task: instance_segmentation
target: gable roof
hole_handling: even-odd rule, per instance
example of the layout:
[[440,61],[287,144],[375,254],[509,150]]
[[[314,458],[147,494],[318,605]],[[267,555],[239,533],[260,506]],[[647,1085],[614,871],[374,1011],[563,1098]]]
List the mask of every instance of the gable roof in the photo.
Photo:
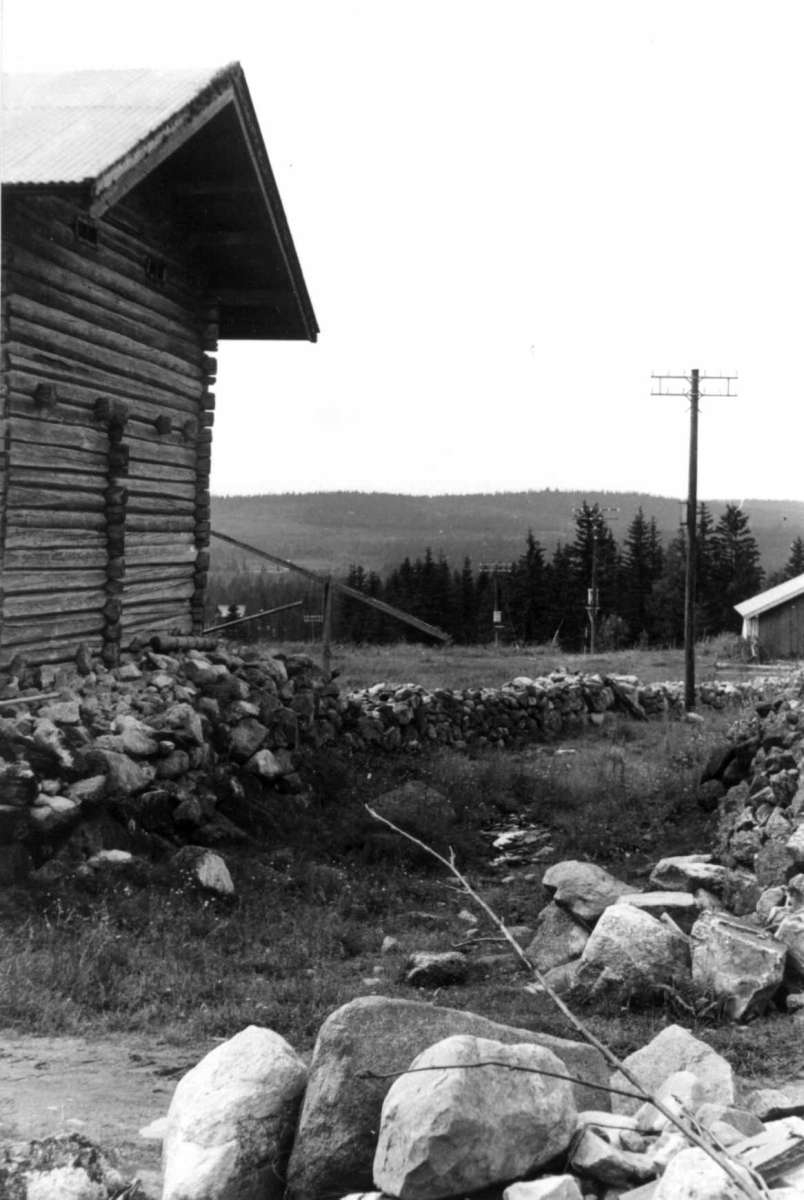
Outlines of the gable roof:
[[756,616],[804,593],[804,574],[801,574],[734,606],[737,612],[744,618]]
[[221,337],[316,339],[318,327],[241,66],[235,62],[219,70],[156,70],[88,71],[3,77],[1,174],[4,192],[53,189],[81,191],[94,218],[112,215],[116,204],[140,187],[158,188],[171,198],[186,235],[198,249],[207,270],[210,298],[221,302]]

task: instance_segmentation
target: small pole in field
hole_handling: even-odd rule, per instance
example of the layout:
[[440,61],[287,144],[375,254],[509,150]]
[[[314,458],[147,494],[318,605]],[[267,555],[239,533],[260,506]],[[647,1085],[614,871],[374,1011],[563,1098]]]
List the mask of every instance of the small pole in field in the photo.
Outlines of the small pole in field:
[[324,583],[322,638],[322,668],[325,675],[330,677],[331,673],[332,612],[332,580],[330,575]]

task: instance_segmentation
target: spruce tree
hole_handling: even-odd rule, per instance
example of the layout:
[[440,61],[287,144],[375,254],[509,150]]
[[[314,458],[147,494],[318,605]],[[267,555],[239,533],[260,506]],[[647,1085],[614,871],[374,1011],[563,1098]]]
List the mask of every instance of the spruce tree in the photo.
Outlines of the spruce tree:
[[624,544],[622,580],[622,614],[627,623],[629,636],[632,642],[649,633],[648,604],[653,586],[661,571],[662,552],[655,517],[649,525],[640,506],[626,532]]
[[571,548],[559,541],[550,562],[545,569],[546,593],[546,638],[569,642],[579,637],[582,626],[578,616],[578,606],[577,587],[573,565]]
[[715,631],[740,631],[741,619],[734,609],[734,605],[751,597],[760,591],[763,577],[758,546],[750,530],[749,519],[737,504],[728,504],[719,520],[712,536],[711,572],[712,576],[711,612],[715,622]]
[[789,557],[785,565],[784,570],[783,580],[787,580],[795,578],[804,573],[804,540],[801,536],[797,536],[791,545]]
[[509,583],[509,598],[511,622],[517,637],[526,643],[534,644],[545,639],[547,632],[545,570],[543,549],[530,530],[527,535],[525,552],[512,565]]
[[657,640],[660,644],[674,646],[683,642],[684,635],[687,540],[684,529],[680,529],[668,545],[663,557],[663,568],[653,585],[646,606],[646,613],[652,642]]

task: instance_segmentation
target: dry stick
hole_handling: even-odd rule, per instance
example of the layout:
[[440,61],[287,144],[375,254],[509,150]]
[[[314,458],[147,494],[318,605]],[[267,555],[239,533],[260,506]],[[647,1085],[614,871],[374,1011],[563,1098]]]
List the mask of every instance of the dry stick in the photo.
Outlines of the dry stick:
[[575,1015],[527,956],[504,922],[472,887],[455,865],[454,852],[450,849],[450,859],[446,858],[425,842],[399,827],[366,804],[366,809],[373,818],[407,839],[445,866],[458,881],[462,888],[479,906],[500,931],[520,962],[534,977],[561,1012],[587,1041],[601,1053],[610,1066],[614,1067],[636,1090],[640,1096],[649,1102],[687,1138],[712,1158],[743,1194],[754,1200],[759,1200],[769,1194],[763,1180],[747,1164],[740,1164],[757,1182],[756,1188],[740,1176],[733,1161],[694,1130],[689,1128],[660,1100],[646,1091],[638,1079],[612,1051]]
[[47,700],[59,698],[62,694],[61,692],[52,692],[48,693],[41,693],[33,695],[21,696],[11,699],[0,700],[0,707],[13,707],[28,704],[40,703]]

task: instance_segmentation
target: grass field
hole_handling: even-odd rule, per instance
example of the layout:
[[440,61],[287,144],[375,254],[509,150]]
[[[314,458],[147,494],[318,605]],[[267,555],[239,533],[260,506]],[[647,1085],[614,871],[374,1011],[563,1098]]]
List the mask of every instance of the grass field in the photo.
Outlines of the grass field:
[[[333,648],[333,668],[340,672],[338,682],[343,689],[361,688],[380,682],[417,683],[427,687],[498,687],[519,675],[542,676],[556,670],[575,672],[604,672],[636,675],[644,683],[684,679],[684,655],[681,649],[627,650],[598,655],[566,654],[548,645],[522,648],[503,646],[427,646],[418,644],[398,643],[393,645],[357,646],[336,644]],[[696,654],[696,674],[699,679],[710,679],[718,675],[731,677],[734,671],[717,668],[719,643],[706,643],[698,646]],[[320,661],[321,644],[307,642],[293,646],[292,651],[307,653]]]
[[[141,866],[127,875],[111,874],[93,888],[19,889],[0,893],[0,1024],[33,1033],[156,1032],[178,1044],[228,1036],[252,1021],[274,1028],[300,1049],[309,1049],[322,1019],[338,1005],[368,992],[412,997],[474,1010],[510,1023],[568,1035],[565,1019],[522,989],[523,978],[513,961],[500,962],[459,988],[416,993],[398,981],[404,957],[415,949],[448,949],[465,938],[466,924],[459,914],[469,903],[443,874],[373,822],[363,806],[405,779],[420,777],[447,794],[459,816],[451,837],[459,861],[494,909],[510,923],[532,923],[545,901],[539,881],[546,863],[494,870],[489,831],[515,821],[550,829],[554,861],[574,857],[597,861],[631,883],[644,884],[652,864],[662,855],[708,849],[712,832],[694,799],[699,770],[711,748],[722,740],[734,714],[708,713],[702,726],[666,721],[636,724],[622,717],[554,747],[535,745],[518,751],[469,754],[441,749],[428,754],[349,760],[320,751],[310,765],[315,799],[305,807],[280,809],[248,849],[224,850],[238,893],[233,903],[184,892],[165,866]],[[499,683],[518,673],[541,674],[568,660],[514,653],[436,651],[404,647],[363,651],[337,650],[342,685],[357,686],[383,678],[449,685]],[[697,1032],[730,1053],[743,1073],[765,1079],[792,1069],[789,1019],[769,1018],[754,1025],[750,1039],[728,1027],[700,1026]],[[584,1015],[616,1051],[630,1052],[676,1014],[662,1009],[628,1013],[620,1009]],[[676,660],[669,655],[646,655],[594,661],[598,668],[674,677]],[[386,934],[400,943],[390,956],[379,953]]]

